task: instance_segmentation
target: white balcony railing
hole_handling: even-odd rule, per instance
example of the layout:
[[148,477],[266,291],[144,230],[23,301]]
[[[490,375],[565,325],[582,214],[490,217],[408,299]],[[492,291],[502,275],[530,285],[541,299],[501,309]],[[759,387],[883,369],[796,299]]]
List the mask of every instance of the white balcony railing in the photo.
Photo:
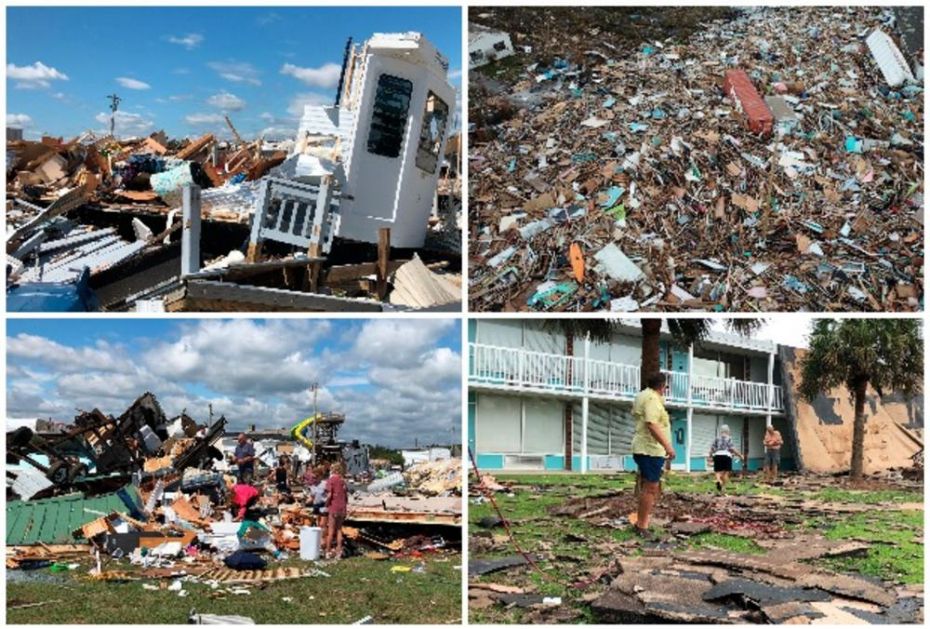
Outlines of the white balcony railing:
[[[640,366],[591,359],[586,362],[582,357],[530,351],[524,349],[469,343],[469,379],[470,383],[554,393],[584,394],[611,399],[632,400],[640,389]],[[691,403],[696,408],[765,411],[769,408],[769,385],[763,383],[724,378],[694,375],[691,384]],[[683,406],[689,399],[689,373],[664,370],[668,380],[666,401]],[[782,386],[772,386],[772,412],[783,412],[784,408]]]

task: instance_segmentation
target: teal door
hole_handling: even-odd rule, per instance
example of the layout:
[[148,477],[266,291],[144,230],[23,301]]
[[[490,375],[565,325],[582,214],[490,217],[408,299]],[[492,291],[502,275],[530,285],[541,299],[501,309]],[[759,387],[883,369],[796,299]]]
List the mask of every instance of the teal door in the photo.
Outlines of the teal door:
[[687,450],[687,421],[685,411],[673,411],[671,414],[671,432],[672,442],[676,455],[673,461],[673,467],[684,469],[686,464]]

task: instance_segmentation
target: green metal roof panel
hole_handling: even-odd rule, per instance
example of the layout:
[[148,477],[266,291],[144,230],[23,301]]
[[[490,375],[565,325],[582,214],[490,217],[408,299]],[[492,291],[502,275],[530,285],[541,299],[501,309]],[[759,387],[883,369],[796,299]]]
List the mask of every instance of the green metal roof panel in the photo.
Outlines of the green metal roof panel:
[[142,501],[137,489],[130,485],[117,492],[85,499],[82,494],[74,494],[41,500],[8,502],[6,510],[6,545],[60,544],[75,542],[72,532],[89,522],[113,512],[136,514],[141,510]]

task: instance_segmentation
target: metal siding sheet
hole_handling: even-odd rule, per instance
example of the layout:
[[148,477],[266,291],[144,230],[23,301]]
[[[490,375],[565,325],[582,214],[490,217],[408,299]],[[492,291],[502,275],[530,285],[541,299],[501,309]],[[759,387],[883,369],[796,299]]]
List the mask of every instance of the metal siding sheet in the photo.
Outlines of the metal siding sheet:
[[914,77],[904,57],[891,38],[881,30],[875,30],[866,38],[866,43],[885,80],[890,87],[896,87],[908,80],[913,81]]
[[[129,513],[132,509],[123,501],[117,493],[86,499],[79,495],[75,495],[31,501],[16,501],[7,504],[7,545],[29,545],[39,543],[67,543],[75,541],[71,533],[88,522],[95,520],[102,514],[117,512]],[[132,501],[139,504],[140,500],[138,492],[134,487],[128,486],[124,490]]]

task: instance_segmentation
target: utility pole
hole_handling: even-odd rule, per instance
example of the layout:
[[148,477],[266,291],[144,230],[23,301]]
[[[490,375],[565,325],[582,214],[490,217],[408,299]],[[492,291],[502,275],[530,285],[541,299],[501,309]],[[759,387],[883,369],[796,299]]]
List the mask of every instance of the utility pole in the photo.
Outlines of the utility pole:
[[114,133],[115,131],[115,117],[121,98],[116,94],[114,93],[106,97],[110,100],[111,117],[110,118],[110,136],[115,137]]
[[314,418],[313,425],[313,450],[311,453],[311,460],[315,466],[316,462],[316,454],[318,449],[319,419],[317,401],[319,385],[316,381],[310,384],[310,390],[313,395],[313,414]]

